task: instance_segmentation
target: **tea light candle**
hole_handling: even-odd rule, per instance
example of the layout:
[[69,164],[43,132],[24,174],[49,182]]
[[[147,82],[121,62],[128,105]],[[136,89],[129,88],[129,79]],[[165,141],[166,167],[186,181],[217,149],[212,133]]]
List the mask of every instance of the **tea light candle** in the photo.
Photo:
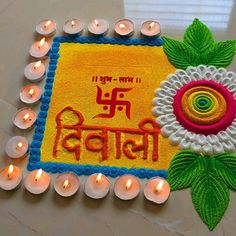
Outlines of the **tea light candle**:
[[66,34],[73,35],[81,34],[83,30],[84,27],[82,22],[78,19],[74,19],[66,21],[64,26],[63,29],[63,30]]
[[49,187],[51,179],[50,175],[41,169],[37,169],[39,170],[35,170],[29,173],[26,177],[24,185],[25,187],[30,193],[35,194],[41,194],[45,192]]
[[105,197],[108,193],[110,189],[110,182],[106,176],[101,173],[96,173],[94,174],[89,176],[86,181],[85,183],[85,187],[84,191],[87,196],[94,199],[100,199]]
[[96,35],[103,35],[107,32],[109,28],[109,24],[106,20],[102,19],[96,19],[94,20],[88,24],[88,31],[93,34]]
[[5,149],[6,154],[10,157],[15,159],[19,158],[24,157],[28,150],[28,143],[27,139],[21,136],[15,136],[11,138],[10,138],[7,143]]
[[120,177],[116,180],[114,187],[114,192],[116,196],[122,200],[129,200],[133,199],[138,196],[138,195],[140,192],[140,184],[138,180],[135,176],[126,174]]
[[27,65],[24,70],[24,74],[27,79],[33,82],[37,82],[41,80],[45,77],[45,66],[40,60],[36,62],[33,62]]
[[170,187],[168,183],[165,179],[159,177],[155,177],[155,178],[150,179],[147,183],[144,188],[144,194],[146,198],[148,200],[158,204],[162,204],[162,203],[166,202],[170,194]]
[[142,25],[141,29],[141,33],[145,36],[152,37],[159,36],[161,33],[161,28],[160,24],[156,21],[154,21],[148,20],[150,21],[145,21]]
[[50,19],[46,19],[41,21],[36,25],[36,29],[35,29],[38,34],[45,36],[51,36],[55,34],[56,30],[56,24],[54,20]]
[[31,109],[29,108],[23,108],[19,110],[18,110],[13,119],[13,122],[15,126],[21,129],[27,129],[33,126],[34,122],[35,122],[37,117],[36,113]]
[[78,176],[75,174],[71,172],[66,172],[68,173],[64,173],[57,176],[55,180],[54,187],[55,191],[61,196],[64,197],[68,197],[74,195],[78,190],[80,186],[80,182]]
[[12,165],[7,166],[3,169],[1,170],[0,175],[0,188],[7,191],[12,190],[18,187],[21,182],[22,178],[22,172],[18,167],[11,164]]
[[131,20],[127,19],[122,19],[118,21],[115,25],[114,29],[117,34],[121,36],[131,36],[134,32],[134,24]]
[[45,41],[45,38],[43,38],[39,41],[37,41],[31,46],[30,50],[30,54],[32,57],[39,58],[44,58],[48,53],[50,49],[50,47],[49,43]]
[[20,93],[20,99],[23,103],[30,104],[36,104],[34,103],[38,102],[42,95],[42,90],[39,86],[33,85],[27,85],[23,87]]

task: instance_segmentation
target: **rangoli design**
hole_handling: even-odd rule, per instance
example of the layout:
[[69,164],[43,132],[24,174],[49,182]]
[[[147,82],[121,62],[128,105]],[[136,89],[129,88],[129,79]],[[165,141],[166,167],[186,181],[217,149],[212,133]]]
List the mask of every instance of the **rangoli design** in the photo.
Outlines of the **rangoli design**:
[[[53,152],[54,157],[58,157],[58,145],[59,145],[61,136],[63,136],[62,141],[61,140],[62,145],[67,151],[75,153],[76,160],[80,160],[81,148],[82,132],[88,130],[93,131],[100,130],[100,132],[89,133],[84,140],[84,144],[86,149],[94,152],[101,152],[101,161],[106,161],[109,157],[108,132],[114,133],[115,137],[115,145],[116,147],[115,158],[120,160],[122,152],[129,159],[137,159],[136,151],[137,152],[143,151],[142,158],[147,161],[148,156],[149,142],[148,138],[152,135],[153,142],[152,153],[151,157],[154,162],[158,160],[158,151],[156,143],[158,143],[159,127],[152,118],[148,118],[144,119],[138,124],[138,128],[118,128],[102,126],[88,125],[83,124],[84,118],[82,114],[78,111],[72,110],[74,109],[70,107],[66,107],[58,114],[56,118],[57,126],[56,125],[57,133],[55,139],[54,145]],[[76,116],[78,121],[74,124],[63,124],[62,117],[64,112],[71,111]],[[138,144],[135,139],[128,139],[122,143],[121,140],[121,133],[133,134],[142,136],[142,143]],[[63,135],[63,129],[75,130],[75,132],[70,133],[67,135]],[[70,139],[75,139],[80,142],[72,146],[68,143]],[[100,144],[92,144],[92,141],[96,139],[99,140]],[[130,144],[131,150],[129,147]]]
[[110,93],[105,93],[104,95],[105,99],[102,98],[102,90],[98,85],[97,88],[97,92],[96,103],[100,105],[103,105],[103,110],[108,110],[109,107],[109,113],[101,113],[93,117],[96,118],[110,118],[114,117],[116,110],[121,111],[125,108],[125,113],[128,119],[130,119],[131,108],[131,104],[129,101],[125,100],[121,100],[121,98],[124,98],[124,93],[125,93],[131,90],[133,88],[116,88],[112,89],[111,95]]
[[30,161],[28,166],[30,170],[40,168],[50,172],[59,172],[72,171],[79,175],[87,175],[98,172],[114,177],[128,173],[144,178],[150,178],[156,175],[166,177],[170,160],[179,148],[170,144],[167,139],[161,135],[160,128],[152,115],[152,99],[155,88],[159,86],[162,79],[170,73],[174,73],[175,69],[168,60],[163,50],[163,42],[161,38],[151,39],[136,39],[80,37],[65,37],[59,36],[54,38],[51,52],[46,84],[40,112],[37,121],[37,125],[30,152]]
[[180,41],[166,37],[154,39],[132,39],[93,37],[55,37],[50,54],[50,60],[44,94],[30,151],[29,170],[41,168],[54,173],[59,172],[72,171],[79,175],[87,175],[98,172],[114,177],[128,173],[144,178],[150,178],[158,175],[167,178],[172,190],[191,188],[192,199],[195,209],[209,229],[213,230],[223,217],[230,200],[230,190],[236,191],[236,73],[224,69],[232,63],[236,48],[236,40],[231,40],[217,43],[208,27],[197,19],[186,29],[184,40]]
[[196,19],[187,29],[185,33],[183,42],[164,37],[164,50],[169,60],[177,69],[175,73],[167,76],[167,79],[162,81],[160,86],[155,93],[153,113],[156,117],[156,122],[160,125],[162,135],[169,138],[169,142],[173,145],[179,146],[180,150],[174,157],[171,162],[169,167],[167,180],[169,181],[172,190],[191,188],[192,200],[195,208],[203,221],[212,231],[220,221],[226,210],[230,200],[230,190],[236,190],[236,77],[235,73],[227,70],[223,67],[230,65],[236,50],[236,41],[215,42],[211,33],[207,26]]
[[197,152],[209,155],[226,152],[234,152],[236,149],[236,142],[235,138],[236,130],[236,74],[232,72],[228,72],[223,68],[218,69],[213,66],[208,66],[200,65],[197,67],[188,67],[186,71],[182,70],[178,70],[175,74],[170,75],[167,80],[162,82],[161,88],[156,90],[157,98],[153,100],[156,105],[152,112],[158,117],[156,122],[161,126],[162,135],[169,137],[170,144],[179,145],[181,149],[190,149]]

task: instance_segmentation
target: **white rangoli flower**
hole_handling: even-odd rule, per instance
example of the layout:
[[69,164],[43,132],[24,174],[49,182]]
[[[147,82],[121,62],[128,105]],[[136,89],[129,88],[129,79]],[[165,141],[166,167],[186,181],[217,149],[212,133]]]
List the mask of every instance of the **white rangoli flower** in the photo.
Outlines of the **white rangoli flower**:
[[153,101],[154,106],[153,113],[156,117],[156,122],[160,125],[163,136],[169,137],[170,144],[177,145],[182,149],[191,149],[197,152],[209,155],[226,152],[236,152],[236,74],[233,72],[229,72],[222,68],[217,69],[217,67],[200,65],[197,67],[189,67],[185,70],[176,70],[175,74],[169,75],[167,79],[161,83],[160,88],[155,91],[156,98]]

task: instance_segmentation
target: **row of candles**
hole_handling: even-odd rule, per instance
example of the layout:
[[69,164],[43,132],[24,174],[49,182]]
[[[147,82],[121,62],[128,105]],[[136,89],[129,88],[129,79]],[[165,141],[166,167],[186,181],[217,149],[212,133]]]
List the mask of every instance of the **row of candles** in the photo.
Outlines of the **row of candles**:
[[[36,41],[32,46],[30,50],[30,55],[36,58],[41,58],[45,57],[48,53],[50,49],[50,44],[44,40],[47,36],[55,34],[56,30],[56,23],[52,20],[42,20],[36,27],[36,32],[43,36],[45,36],[40,41]],[[96,19],[88,24],[88,31],[92,34],[98,36],[102,36],[107,33],[109,28],[109,24],[106,20],[102,19]],[[134,24],[131,20],[127,19],[123,19],[118,21],[115,25],[115,32],[120,36],[127,37],[131,36],[134,32]],[[142,24],[141,31],[142,34],[147,37],[158,37],[161,33],[161,29],[160,24],[156,21],[152,21],[148,20],[150,21],[146,21]],[[71,19],[73,20],[68,20],[65,24],[63,28],[64,33],[68,35],[79,35],[83,32],[84,27],[83,23],[78,19]]]
[[[41,98],[42,94],[42,89],[34,83],[40,81],[45,78],[46,70],[45,66],[42,61],[45,57],[44,53],[49,51],[51,46],[46,41],[43,37],[38,44],[37,49],[38,47],[38,57],[40,60],[30,63],[25,67],[24,71],[24,75],[27,80],[35,84],[29,84],[23,87],[20,92],[20,99],[24,104],[29,105],[33,105],[39,102]],[[5,147],[5,151],[8,157],[15,159],[22,158],[26,156],[28,152],[29,145],[27,139],[22,136],[15,136],[10,138],[7,143]],[[31,128],[34,124],[37,118],[37,114],[32,109],[28,107],[24,107],[16,112],[15,116],[13,118],[13,124],[20,129],[25,130]],[[43,27],[46,31],[54,21],[47,21]],[[33,46],[31,46],[30,51],[30,55],[33,56],[31,52],[32,52]],[[38,28],[40,23],[35,27]],[[43,55],[41,58],[40,54]]]
[[[34,83],[40,81],[45,78],[46,70],[45,66],[41,60],[45,58],[46,53],[50,50],[50,46],[43,37],[38,44],[37,42],[37,47],[38,53],[34,54],[35,43],[31,46],[30,51],[30,55],[36,58],[42,59],[35,62],[30,63],[25,67],[24,71],[24,75],[27,80],[35,84],[29,84],[23,87],[20,92],[20,99],[24,104],[29,105],[33,105],[39,102],[41,98],[43,90],[37,85]],[[5,149],[6,154],[11,158],[16,159],[24,157],[27,155],[29,146],[28,142],[26,138],[22,136],[15,136],[10,138],[7,143]],[[16,112],[13,118],[13,124],[20,129],[25,130],[31,128],[34,124],[37,118],[37,114],[32,109],[28,107],[24,107]],[[46,31],[48,27],[54,24],[53,21],[47,21],[43,27]],[[38,28],[41,23],[36,26],[37,30]]]
[[[114,30],[117,35],[125,37],[131,36],[134,32],[135,28],[134,26],[134,22],[129,19],[121,19],[115,23]],[[89,23],[87,27],[89,33],[100,36],[106,34],[109,29],[109,24],[107,20],[101,19],[95,19]],[[64,33],[70,35],[79,35],[83,32],[84,28],[84,23],[78,19],[74,18],[66,21],[63,28]],[[161,35],[161,28],[159,22],[149,20],[142,23],[141,30],[142,35],[149,37],[153,37]],[[50,19],[46,19],[39,22],[36,27],[36,32],[46,37],[55,34],[56,30],[56,24],[54,20]]]
[[[120,177],[115,181],[114,188],[114,192],[117,197],[122,200],[131,200],[137,197],[141,190],[141,186],[139,181],[134,175],[127,174]],[[144,187],[144,195],[148,200],[158,204],[161,204],[167,201],[170,193],[170,187],[168,183],[165,179],[158,177],[154,177],[148,181]],[[108,178],[101,173],[96,173],[89,176],[86,180],[84,186],[84,193],[89,197],[95,199],[99,199],[103,198],[107,196],[110,190],[110,182]],[[33,194],[37,195],[46,192],[50,185],[51,179],[50,175],[46,172],[40,169],[29,172],[24,181],[24,186],[26,190]],[[77,175],[72,172],[67,172],[58,175],[55,180],[54,185],[54,189],[60,196],[65,197],[69,197],[75,195],[78,191],[80,187],[80,181]],[[21,170],[18,167],[11,164],[11,165],[5,167],[0,173],[0,186],[3,190],[8,191],[15,189],[20,186],[23,178]]]

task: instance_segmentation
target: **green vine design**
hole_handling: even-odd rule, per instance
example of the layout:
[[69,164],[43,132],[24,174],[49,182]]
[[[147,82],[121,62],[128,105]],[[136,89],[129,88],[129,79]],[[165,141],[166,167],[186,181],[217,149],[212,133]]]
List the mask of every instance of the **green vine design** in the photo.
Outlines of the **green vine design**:
[[191,25],[186,29],[183,42],[173,39],[166,37],[162,37],[164,41],[164,50],[170,62],[177,68],[181,69],[185,69],[189,66],[196,66],[202,64],[210,66],[211,65],[218,67],[226,67],[230,65],[232,61],[236,51],[236,40],[231,40],[219,42],[215,42],[212,33],[207,26],[197,19],[195,19]]
[[230,190],[236,190],[236,156],[231,153],[225,153],[212,156],[205,156],[194,152],[190,150],[182,150],[176,154],[170,164],[167,179],[171,187],[171,191],[187,188],[191,188],[192,201],[196,210],[205,224],[207,225],[210,230],[213,230],[222,218],[228,206],[230,199]]

